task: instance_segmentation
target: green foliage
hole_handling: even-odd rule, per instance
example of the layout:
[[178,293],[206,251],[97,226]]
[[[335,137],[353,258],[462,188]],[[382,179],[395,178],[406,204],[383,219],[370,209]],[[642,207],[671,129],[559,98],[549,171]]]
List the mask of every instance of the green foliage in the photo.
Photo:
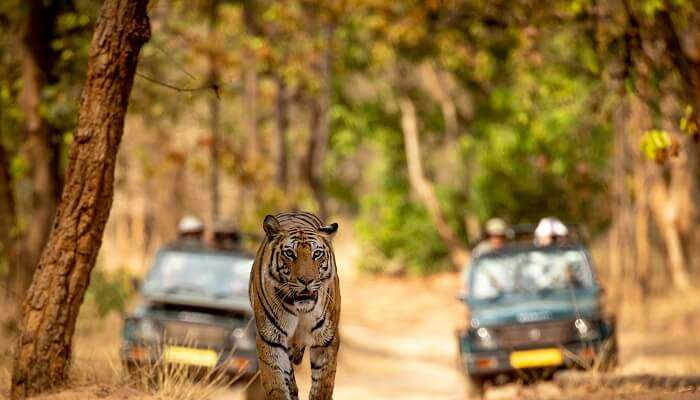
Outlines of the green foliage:
[[388,191],[386,192],[374,193],[364,197],[361,202],[360,215],[357,224],[358,233],[366,240],[368,247],[368,253],[372,255],[372,250],[378,250],[382,256],[362,260],[360,267],[366,271],[375,272],[396,272],[391,269],[404,270],[412,274],[435,272],[450,266],[446,258],[446,249],[436,232],[433,224],[426,212],[422,207],[409,199],[403,191]]
[[[388,269],[403,269],[411,273],[422,273],[438,271],[448,265],[445,259],[446,249],[441,241],[427,212],[420,204],[412,199],[405,172],[405,161],[403,153],[395,151],[403,146],[399,131],[388,127],[376,129],[368,147],[379,156],[366,165],[363,172],[364,181],[373,187],[360,197],[357,224],[358,232],[370,249],[378,250],[382,257],[368,258],[360,268],[370,271],[379,271]],[[392,268],[391,264],[398,265]]]
[[700,138],[700,122],[697,115],[694,110],[692,106],[687,106],[684,111],[684,115],[680,121],[680,130],[686,134],[690,136],[696,141]]
[[659,130],[650,130],[643,133],[641,144],[641,150],[646,156],[648,158],[660,164],[664,163],[670,157],[678,155],[679,147],[678,142],[672,139],[670,135],[667,131]]
[[[330,158],[328,162],[330,178],[328,182],[334,196],[353,209],[357,215],[356,228],[366,248],[367,257],[363,257],[360,268],[369,272],[393,272],[424,273],[437,271],[449,265],[445,258],[446,250],[435,230],[432,221],[424,208],[412,199],[405,172],[405,158],[403,152],[403,141],[396,115],[386,111],[380,102],[370,101],[357,104],[346,99],[334,108]],[[351,159],[356,159],[357,155],[362,155],[361,169],[351,173],[343,170],[343,166]]]
[[131,276],[126,270],[120,270],[108,273],[97,268],[92,272],[90,284],[85,295],[85,302],[94,305],[99,317],[103,317],[112,311],[121,312],[125,311],[126,302],[133,291],[131,284]]
[[[418,108],[424,167],[428,175],[435,180],[439,199],[450,225],[466,244],[465,218],[476,215],[480,221],[498,215],[514,222],[535,221],[547,214],[597,227],[605,223],[609,211],[599,199],[604,188],[611,138],[609,124],[597,113],[591,112],[601,100],[600,62],[590,42],[580,40],[580,31],[570,26],[543,27],[539,32],[513,29],[496,29],[476,20],[464,31],[462,27],[435,28],[432,36],[420,30],[408,32],[406,26],[440,23],[442,15],[436,15],[432,22],[424,20],[424,6],[416,4],[406,8],[405,15],[394,9],[370,17],[365,26],[355,21],[347,67],[358,70],[373,90],[362,94],[362,85],[351,84],[351,95],[341,97],[335,109],[328,178],[335,198],[358,214],[358,230],[372,255],[364,258],[364,268],[371,271],[403,269],[414,273],[435,271],[450,266],[446,259],[446,249],[422,203],[415,198],[407,181],[402,135],[395,103],[397,88],[387,90],[377,83],[391,76],[391,63],[414,66],[426,59],[454,75],[459,89],[473,99],[473,114],[458,115],[458,138],[450,139],[445,136],[445,121],[438,100],[422,89],[412,88],[410,93]],[[336,170],[350,160],[362,160],[361,173],[349,176]],[[362,25],[374,32],[372,43],[357,47],[354,40],[363,40]],[[383,57],[365,57],[367,49],[382,49]]]
[[[333,212],[356,217],[359,236],[368,251],[363,266],[368,271],[405,270],[412,273],[431,272],[448,266],[446,249],[421,201],[414,194],[408,183],[398,97],[409,96],[418,113],[423,169],[434,186],[449,225],[466,244],[465,219],[499,216],[514,222],[535,221],[546,214],[593,227],[603,227],[611,217],[606,189],[612,138],[611,117],[620,90],[644,94],[649,103],[683,92],[683,103],[689,103],[687,81],[663,47],[663,14],[669,13],[680,35],[692,30],[698,6],[691,0],[647,0],[605,3],[588,0],[554,1],[546,3],[505,1],[494,5],[478,0],[454,2],[417,1],[283,2],[260,0],[253,2],[220,2],[217,20],[210,25],[209,2],[179,2],[151,7],[153,38],[143,47],[129,111],[144,132],[131,135],[125,159],[131,175],[138,175],[152,191],[174,175],[203,184],[187,186],[186,192],[200,193],[210,171],[207,105],[214,93],[207,89],[210,65],[216,65],[220,73],[222,138],[219,143],[222,180],[241,186],[237,215],[241,228],[258,231],[261,216],[284,207],[316,208],[302,170],[308,150],[310,108],[323,89],[324,26],[333,25],[331,128],[322,181]],[[42,114],[60,131],[58,139],[65,146],[71,142],[80,85],[84,77],[90,32],[98,2],[74,0],[75,7],[60,10],[52,50],[57,54],[56,72],[43,92]],[[21,155],[23,116],[16,100],[21,89],[19,60],[7,51],[0,54],[0,143],[9,150],[13,179],[27,179],[31,166]],[[288,92],[290,123],[288,135],[290,190],[287,194],[274,183],[277,84],[282,81]],[[89,294],[102,310],[119,309],[126,292],[121,277],[95,273]],[[247,135],[247,72],[251,65],[257,70],[256,131],[266,158],[257,165],[247,157],[252,141]],[[641,139],[642,152],[659,162],[677,150],[668,132],[650,130]],[[697,112],[689,107],[680,121],[680,130],[697,140],[700,134]],[[0,6],[2,21],[22,22],[23,2],[12,0]],[[10,49],[14,36],[7,23],[0,25],[0,48]],[[177,93],[142,77],[144,75],[187,90]],[[442,73],[435,84],[423,73],[426,67]],[[197,210],[203,210],[200,194],[187,194]],[[445,99],[452,103],[454,120],[448,120]],[[661,106],[649,104],[661,119]]]
[[474,177],[470,198],[477,215],[483,220],[495,215],[503,216],[512,221],[535,221],[544,215],[557,215],[566,220],[588,221],[592,218],[604,218],[599,209],[593,208],[595,195],[602,187],[605,179],[602,175],[609,152],[610,130],[589,113],[598,98],[594,95],[597,82],[571,72],[566,67],[556,64],[556,56],[576,58],[576,51],[571,49],[574,38],[571,31],[554,31],[540,46],[541,54],[554,58],[540,67],[521,63],[521,52],[515,52],[509,60],[511,80],[498,86],[489,95],[489,100],[477,111],[473,131],[477,139],[463,157],[475,158],[478,167]]

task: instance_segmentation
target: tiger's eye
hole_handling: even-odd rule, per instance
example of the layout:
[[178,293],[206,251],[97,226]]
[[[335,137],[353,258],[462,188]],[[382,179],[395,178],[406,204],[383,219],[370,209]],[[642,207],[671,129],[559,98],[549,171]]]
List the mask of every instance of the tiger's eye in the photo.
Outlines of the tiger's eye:
[[324,253],[321,249],[314,251],[313,255],[313,259],[318,259],[322,257]]
[[295,258],[295,254],[292,250],[288,249],[285,249],[283,253],[286,257],[293,260]]

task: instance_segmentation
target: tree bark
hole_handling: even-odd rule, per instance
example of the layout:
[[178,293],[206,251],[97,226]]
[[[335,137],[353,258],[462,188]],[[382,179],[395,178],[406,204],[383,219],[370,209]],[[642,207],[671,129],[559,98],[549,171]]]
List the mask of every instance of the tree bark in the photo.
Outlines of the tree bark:
[[312,102],[311,119],[311,128],[307,154],[306,173],[308,182],[318,206],[319,217],[324,221],[328,216],[327,202],[323,180],[323,166],[327,150],[330,133],[330,110],[332,99],[332,61],[333,55],[332,50],[333,37],[335,28],[328,23],[323,29],[325,50],[320,67],[320,72],[322,83],[322,91],[318,100]]
[[[245,49],[244,70],[244,88],[245,98],[244,100],[246,128],[250,147],[248,151],[250,160],[253,164],[253,170],[256,169],[255,165],[258,161],[261,150],[261,146],[257,130],[257,104],[258,82],[258,71],[257,58],[254,50],[250,45]],[[259,31],[255,18],[255,0],[244,0],[243,5],[245,30],[249,40],[258,35]]]
[[24,115],[25,142],[22,147],[31,169],[31,189],[23,211],[30,217],[19,243],[19,253],[17,269],[15,276],[14,289],[18,295],[23,296],[29,285],[42,249],[48,236],[55,213],[60,190],[61,175],[59,165],[60,142],[56,128],[50,125],[41,113],[42,97],[44,86],[56,80],[53,76],[54,65],[57,57],[51,46],[55,33],[55,27],[59,9],[59,1],[30,0],[27,17],[22,30],[22,35],[19,45],[21,55],[22,87],[18,101]]
[[[692,58],[684,51],[679,33],[678,33],[669,9],[663,8],[657,13],[658,22],[657,27],[661,33],[661,36],[664,41],[667,53],[677,70],[683,82],[683,94],[686,101],[693,106],[696,114],[700,112],[700,61]],[[693,22],[700,23],[700,18],[696,18]]]
[[650,208],[665,245],[668,259],[667,264],[672,281],[675,287],[682,290],[687,289],[691,286],[686,266],[686,261],[682,245],[681,237],[676,225],[677,209],[673,203],[663,178],[657,171],[649,188],[649,194]]
[[445,126],[444,132],[445,136],[445,142],[449,144],[454,144],[458,137],[458,115],[457,108],[445,83],[444,72],[440,70],[434,63],[426,63],[420,70],[421,83],[435,100],[439,103]]
[[[210,180],[210,197],[211,209],[210,222],[212,227],[220,218],[220,208],[219,175],[220,170],[219,163],[219,149],[218,149],[220,137],[220,100],[218,92],[210,96],[209,102],[210,122],[211,135],[210,152],[211,171]],[[220,79],[220,75],[218,63],[215,52],[209,51],[209,79],[212,87],[216,88]],[[213,38],[218,20],[218,8],[219,4],[218,0],[211,0],[209,20],[210,37]]]
[[65,184],[55,221],[23,306],[24,313],[17,343],[12,378],[11,399],[21,399],[65,383],[72,350],[72,339],[78,314],[101,243],[104,229],[111,208],[116,157],[123,131],[124,120],[140,49],[150,36],[150,28],[147,13],[147,0],[106,0],[101,8],[90,47],[87,77],[82,94],[75,137],[71,146]]
[[[680,240],[681,250],[684,257],[682,264],[681,264],[684,274],[687,275],[693,260],[692,256],[696,255],[694,243],[691,242],[692,234],[694,233],[697,219],[697,212],[694,200],[697,196],[696,183],[696,170],[689,159],[689,151],[682,151],[677,157],[669,162],[671,170],[670,175],[670,182],[668,186],[668,207],[674,210],[673,214],[674,218],[673,223]],[[686,149],[692,144],[686,143]]]
[[13,230],[16,228],[16,211],[11,183],[10,162],[4,147],[0,143],[0,255],[5,258],[8,266],[8,272],[5,283],[5,294],[6,300],[15,300],[20,301],[20,299],[15,299],[14,282],[17,270],[16,243]]
[[649,175],[645,160],[643,159],[641,155],[637,155],[635,160],[637,164],[634,176],[635,204],[635,230],[636,276],[642,299],[647,299],[650,293],[651,285],[651,245],[649,235],[649,207],[648,195]]
[[401,112],[401,124],[403,133],[409,180],[411,186],[423,203],[431,217],[440,236],[448,249],[450,258],[454,266],[458,269],[464,268],[469,259],[469,250],[462,244],[460,239],[447,222],[447,219],[437,197],[432,183],[428,181],[423,171],[420,149],[417,121],[414,104],[410,99],[404,97],[399,100]]
[[634,255],[636,254],[635,243],[631,238],[635,237],[635,209],[628,181],[634,168],[633,160],[636,150],[633,143],[638,134],[648,128],[648,110],[633,97],[621,94],[621,101],[614,115],[614,130],[620,134],[614,136],[613,158],[612,162],[613,172],[611,189],[612,199],[612,207],[614,218],[611,230],[610,244],[610,277],[617,292],[612,294],[619,300],[624,299],[627,290],[635,288],[636,267],[634,263]]
[[275,112],[276,128],[276,175],[277,184],[286,192],[288,187],[288,166],[289,158],[288,154],[287,133],[289,126],[289,101],[287,87],[283,77],[277,75],[275,78],[277,88]]

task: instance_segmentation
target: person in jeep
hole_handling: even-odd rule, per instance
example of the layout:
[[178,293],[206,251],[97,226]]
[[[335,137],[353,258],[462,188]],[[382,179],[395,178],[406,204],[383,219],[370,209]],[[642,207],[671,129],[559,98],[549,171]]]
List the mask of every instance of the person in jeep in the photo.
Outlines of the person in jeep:
[[177,238],[172,245],[189,246],[201,246],[204,241],[204,233],[205,227],[203,222],[199,218],[189,215],[187,215],[180,220],[178,224]]
[[476,255],[470,263],[468,275],[465,279],[466,295],[458,297],[467,305],[467,328],[458,331],[460,364],[467,379],[467,386],[471,395],[483,393],[485,384],[506,382],[515,378],[546,376],[559,369],[589,367],[594,364],[606,369],[614,366],[617,358],[617,348],[615,336],[615,317],[607,312],[603,306],[602,289],[595,277],[594,264],[588,253],[588,248],[577,233],[572,236],[570,227],[565,231],[551,219],[537,225],[541,229],[536,233],[532,226],[514,226],[514,239],[498,249]]
[[[483,254],[500,249],[507,243],[510,228],[506,222],[500,218],[491,218],[486,222],[484,230],[486,237],[479,242],[472,250],[472,258],[476,258]],[[463,284],[466,284],[469,271],[468,264],[463,267],[461,274]],[[467,287],[463,285],[459,292],[458,296],[465,297],[467,292]]]
[[568,227],[558,219],[553,217],[547,217],[540,220],[534,232],[534,243],[539,246],[546,246],[566,240],[568,233]]
[[486,223],[485,228],[486,238],[479,243],[472,251],[473,256],[476,257],[482,254],[502,248],[506,243],[508,239],[509,227],[507,223],[501,218],[491,218]]
[[237,250],[241,248],[242,242],[241,233],[233,223],[229,221],[220,221],[215,223],[213,229],[213,234],[212,243],[215,248],[223,250]]
[[[194,371],[209,374],[214,377],[226,375],[233,380],[241,376],[241,383],[256,375],[258,364],[255,345],[256,334],[252,308],[248,296],[248,286],[254,257],[239,247],[229,231],[221,232],[220,242],[208,243],[201,238],[205,227],[197,218],[187,217],[181,221],[177,240],[159,249],[142,284],[138,284],[139,300],[133,310],[125,315],[122,335],[121,358],[128,372],[139,375],[145,371],[154,371],[167,365],[179,365],[187,372]],[[247,399],[261,399],[257,384],[250,384],[246,390]]]

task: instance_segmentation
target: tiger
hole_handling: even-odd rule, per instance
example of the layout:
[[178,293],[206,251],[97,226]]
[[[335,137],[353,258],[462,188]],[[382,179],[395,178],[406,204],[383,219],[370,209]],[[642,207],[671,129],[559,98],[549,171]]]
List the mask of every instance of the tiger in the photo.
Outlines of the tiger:
[[257,251],[250,277],[250,301],[253,308],[257,330],[256,343],[261,384],[267,400],[298,400],[298,390],[292,364],[300,365],[306,348],[309,348],[312,383],[309,396],[310,400],[332,400],[340,340],[338,329],[341,301],[338,275],[332,243],[332,239],[338,229],[337,222],[326,226],[316,215],[306,212],[286,212],[267,216],[262,220],[265,235]]

